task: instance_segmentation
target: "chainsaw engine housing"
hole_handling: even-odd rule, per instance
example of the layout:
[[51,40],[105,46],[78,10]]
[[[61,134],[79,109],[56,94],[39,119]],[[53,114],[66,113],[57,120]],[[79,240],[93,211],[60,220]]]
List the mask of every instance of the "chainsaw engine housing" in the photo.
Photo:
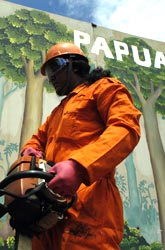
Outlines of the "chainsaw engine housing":
[[53,178],[52,174],[47,173],[48,168],[52,167],[45,161],[34,156],[24,156],[19,159],[13,163],[9,170],[6,178],[0,183],[0,187],[1,193],[5,193],[4,211],[10,214],[10,224],[13,228],[26,235],[31,236],[38,234],[52,227],[60,220],[64,218],[66,210],[73,204],[75,198],[68,200],[56,193],[49,189],[46,182]]

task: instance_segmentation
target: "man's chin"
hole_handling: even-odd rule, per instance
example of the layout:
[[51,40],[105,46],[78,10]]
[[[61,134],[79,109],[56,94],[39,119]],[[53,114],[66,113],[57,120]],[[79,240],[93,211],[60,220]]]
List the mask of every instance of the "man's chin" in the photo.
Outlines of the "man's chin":
[[57,90],[55,89],[57,95],[60,96],[65,96],[67,94],[65,92],[61,90]]
[[57,86],[53,85],[54,88],[56,93],[58,96],[62,96],[63,94],[63,89],[62,89]]
[[59,96],[63,95],[62,94],[60,90],[57,90],[55,89],[57,95]]
[[64,96],[68,94],[69,93],[65,85],[63,86],[60,84],[53,84],[53,86],[55,90],[57,95],[60,96]]

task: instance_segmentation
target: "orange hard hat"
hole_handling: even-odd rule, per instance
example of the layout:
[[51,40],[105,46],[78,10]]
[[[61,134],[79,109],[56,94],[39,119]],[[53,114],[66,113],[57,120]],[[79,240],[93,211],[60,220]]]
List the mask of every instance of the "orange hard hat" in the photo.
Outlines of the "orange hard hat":
[[88,62],[88,60],[83,52],[79,47],[72,43],[68,42],[62,42],[54,45],[48,50],[45,61],[42,66],[41,69],[41,74],[44,75],[45,75],[45,66],[47,63],[47,62],[56,57],[58,57],[64,55],[78,55],[84,57],[82,58]]

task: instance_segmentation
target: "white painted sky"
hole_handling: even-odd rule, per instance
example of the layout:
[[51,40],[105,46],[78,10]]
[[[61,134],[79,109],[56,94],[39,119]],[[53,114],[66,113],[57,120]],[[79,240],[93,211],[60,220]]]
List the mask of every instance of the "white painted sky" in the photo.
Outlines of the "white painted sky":
[[160,41],[165,42],[165,0],[98,0],[96,4],[97,6],[94,12],[94,20],[97,24],[111,29],[138,36],[151,39]]

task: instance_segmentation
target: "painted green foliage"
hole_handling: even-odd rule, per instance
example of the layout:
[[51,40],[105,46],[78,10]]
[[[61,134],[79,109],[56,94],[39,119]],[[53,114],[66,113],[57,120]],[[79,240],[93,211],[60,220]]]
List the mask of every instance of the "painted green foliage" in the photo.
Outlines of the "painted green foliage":
[[[155,234],[159,229],[159,222],[157,206],[157,201],[155,197],[153,197],[153,193],[155,188],[153,182],[149,183],[145,180],[141,180],[139,183],[133,178],[131,178],[132,180],[133,185],[130,185],[130,180],[128,176],[126,177],[122,175],[117,170],[116,177],[116,181],[120,191],[122,197],[124,208],[125,218],[128,222],[128,224],[132,227],[139,227],[143,233],[144,231],[143,236],[146,240],[147,241],[152,239],[152,242],[157,241],[158,239],[157,235]],[[132,162],[132,170],[134,164]],[[130,176],[132,176],[131,173]],[[130,196],[132,195],[133,197]]]
[[[0,142],[0,166],[1,180],[6,176],[9,169],[11,165],[16,158],[18,154],[18,150],[19,146],[18,143],[13,142],[9,142],[5,140],[1,139]],[[8,249],[7,246],[9,247],[10,244],[12,240],[10,239],[14,239],[10,236],[10,234],[12,230],[9,226],[8,222],[7,215],[6,215],[0,218],[0,249]],[[1,192],[0,200],[0,204],[4,204],[4,194],[3,196]],[[8,240],[8,242],[7,243],[4,239],[5,236],[5,239]],[[9,235],[7,238],[7,239],[6,238],[7,235]],[[8,248],[11,249],[13,248]]]
[[39,71],[44,58],[43,57],[42,53],[46,53],[50,46],[61,40],[69,40],[73,37],[71,32],[67,30],[66,26],[56,22],[52,19],[47,14],[40,11],[33,10],[29,11],[25,9],[21,9],[16,11],[13,15],[8,15],[10,16],[0,18],[0,30],[3,35],[0,39],[1,40],[0,47],[0,70],[4,75],[8,79],[12,79],[13,82],[22,84],[27,82],[27,74],[25,66],[25,61],[33,60],[34,65],[33,67],[35,74]]
[[139,229],[137,228],[132,227],[128,227],[127,221],[126,223],[125,221],[124,236],[124,237],[120,245],[121,250],[161,250],[163,249],[161,244],[159,242],[155,242],[150,245],[148,244],[142,235]]
[[[163,116],[164,118],[165,114],[165,84],[164,65],[160,68],[154,67],[154,63],[156,54],[156,51],[143,40],[139,38],[133,37],[122,39],[122,43],[128,44],[129,55],[122,55],[123,61],[121,61],[114,59],[111,60],[106,58],[105,57],[106,67],[110,68],[114,76],[120,79],[126,85],[130,92],[133,97],[135,104],[138,108],[142,110],[142,104],[139,99],[137,92],[135,89],[135,80],[134,76],[137,75],[140,82],[140,92],[143,96],[146,101],[156,90],[160,89],[160,93],[158,97],[155,102],[155,110]],[[151,67],[143,67],[136,64],[133,59],[132,45],[137,46],[139,58],[142,62],[146,60],[144,51],[144,47],[148,51],[150,56],[151,62]],[[110,49],[114,52],[114,46],[112,40],[109,44]]]
[[[73,41],[73,31],[67,29],[66,25],[57,22],[53,19],[51,19],[49,15],[41,11],[21,9],[16,11],[13,15],[0,18],[0,31],[3,35],[0,39],[0,71],[6,80],[10,80],[17,86],[22,85],[26,86],[24,115],[23,120],[23,125],[21,131],[20,146],[22,146],[25,142],[37,129],[41,123],[42,119],[43,106],[43,87],[45,86],[48,92],[52,92],[52,87],[40,73],[40,68],[45,59],[47,51],[52,45],[61,41]],[[29,121],[31,121],[31,126],[29,126]]]

